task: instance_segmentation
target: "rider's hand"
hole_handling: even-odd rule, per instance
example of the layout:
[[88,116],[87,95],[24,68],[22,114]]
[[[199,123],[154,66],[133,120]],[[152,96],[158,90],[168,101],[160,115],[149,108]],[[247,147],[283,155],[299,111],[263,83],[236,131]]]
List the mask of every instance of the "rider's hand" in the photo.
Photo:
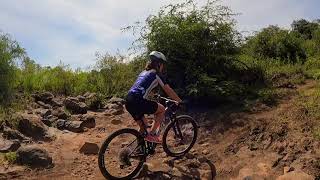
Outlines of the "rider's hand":
[[177,101],[174,103],[178,106],[183,102],[181,101]]

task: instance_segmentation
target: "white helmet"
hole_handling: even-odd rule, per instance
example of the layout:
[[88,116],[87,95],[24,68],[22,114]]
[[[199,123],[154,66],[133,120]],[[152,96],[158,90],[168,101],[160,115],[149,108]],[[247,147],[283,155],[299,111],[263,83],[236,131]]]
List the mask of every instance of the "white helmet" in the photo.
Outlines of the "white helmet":
[[156,51],[152,51],[149,55],[150,59],[150,61],[155,62],[153,61],[158,62],[164,63],[162,62],[167,62],[167,60],[164,54],[160,52]]

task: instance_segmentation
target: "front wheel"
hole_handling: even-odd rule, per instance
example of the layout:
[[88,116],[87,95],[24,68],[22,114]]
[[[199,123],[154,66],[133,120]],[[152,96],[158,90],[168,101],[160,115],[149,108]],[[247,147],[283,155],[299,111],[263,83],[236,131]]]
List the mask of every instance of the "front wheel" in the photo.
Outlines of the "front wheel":
[[134,129],[130,129],[126,128],[127,129],[121,129],[111,134],[105,141],[102,145],[99,151],[98,160],[99,168],[104,177],[108,179],[131,179],[138,174],[142,167],[146,159],[145,150],[145,144],[144,139],[138,131]]
[[174,157],[178,157],[186,154],[192,148],[196,141],[198,128],[197,124],[193,119],[192,117],[185,115],[181,115],[183,116],[178,116],[173,122],[169,123],[164,132],[163,137],[163,148],[167,155]]

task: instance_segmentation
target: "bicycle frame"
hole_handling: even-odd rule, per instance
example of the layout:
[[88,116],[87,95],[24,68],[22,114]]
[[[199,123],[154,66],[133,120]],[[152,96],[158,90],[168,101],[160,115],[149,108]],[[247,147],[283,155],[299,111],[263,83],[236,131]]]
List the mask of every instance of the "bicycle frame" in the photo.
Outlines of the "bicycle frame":
[[[176,101],[166,98],[162,97],[158,95],[158,98],[166,100],[165,105],[166,106],[165,111],[165,117],[163,121],[161,123],[159,129],[159,133],[162,133],[166,126],[168,124],[176,119],[176,114],[175,110],[172,109],[172,105],[177,103]],[[146,141],[145,147],[145,152],[146,156],[154,154],[157,144],[156,143],[148,142]],[[180,129],[175,127],[174,129],[174,133],[177,135],[179,135],[179,137],[183,139],[182,134]],[[147,134],[147,130],[146,132],[147,126],[145,123],[144,126],[145,132],[141,133],[144,138]],[[136,140],[134,140],[134,141],[128,144],[127,147],[133,144]],[[133,150],[132,153],[134,152]],[[136,147],[135,148],[136,150]]]

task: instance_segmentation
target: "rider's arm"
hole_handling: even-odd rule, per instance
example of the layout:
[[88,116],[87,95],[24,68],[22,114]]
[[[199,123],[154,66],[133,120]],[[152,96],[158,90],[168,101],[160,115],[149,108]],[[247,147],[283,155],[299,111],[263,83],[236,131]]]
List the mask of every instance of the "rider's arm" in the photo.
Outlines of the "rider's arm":
[[172,88],[167,84],[162,87],[164,91],[165,91],[168,96],[179,103],[182,101]]
[[167,95],[172,99],[178,102],[179,104],[182,100],[180,98],[170,86],[168,85],[166,79],[161,76],[157,75],[157,78],[160,85]]

